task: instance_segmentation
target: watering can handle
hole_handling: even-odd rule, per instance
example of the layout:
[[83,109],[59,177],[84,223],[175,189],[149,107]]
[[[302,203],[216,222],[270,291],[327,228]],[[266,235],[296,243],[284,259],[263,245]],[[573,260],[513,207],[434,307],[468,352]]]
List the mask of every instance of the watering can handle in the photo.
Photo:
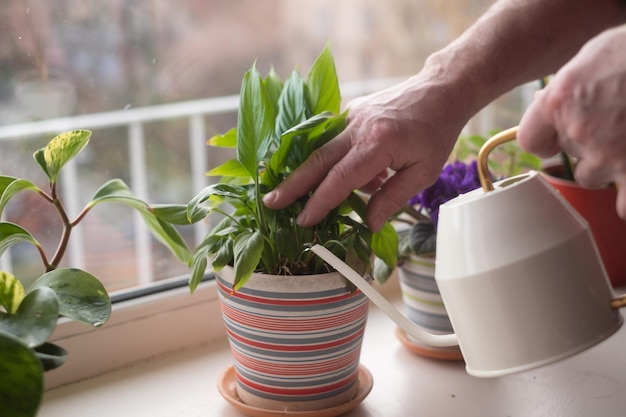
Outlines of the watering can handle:
[[477,166],[480,182],[482,187],[485,192],[493,191],[494,189],[490,173],[488,167],[488,158],[489,154],[493,149],[501,144],[514,140],[517,135],[518,127],[516,126],[500,132],[489,139],[483,144],[478,154],[477,161]]
[[430,333],[409,320],[402,314],[390,303],[360,275],[327,249],[320,245],[314,245],[311,249],[313,252],[334,268],[358,288],[378,307],[402,329],[409,335],[421,342],[431,346],[441,347],[452,346],[458,346],[458,340],[456,334],[436,334]]
[[[479,152],[477,159],[477,166],[480,182],[482,187],[485,192],[493,191],[494,189],[489,170],[488,169],[488,157],[490,152],[496,147],[506,142],[514,140],[517,135],[518,127],[517,126],[505,130],[493,136],[484,143]],[[611,307],[615,309],[626,307],[626,294],[624,294],[616,297],[611,300]]]

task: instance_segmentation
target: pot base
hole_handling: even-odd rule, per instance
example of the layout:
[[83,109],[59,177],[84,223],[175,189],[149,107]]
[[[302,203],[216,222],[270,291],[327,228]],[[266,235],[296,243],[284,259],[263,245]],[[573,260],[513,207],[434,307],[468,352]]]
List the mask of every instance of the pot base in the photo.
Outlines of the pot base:
[[[285,410],[272,410],[251,406],[243,402],[237,393],[237,387],[234,366],[231,366],[226,369],[218,381],[218,390],[225,400],[233,406],[239,411],[251,417],[301,416],[304,417],[333,417],[341,415],[350,411],[360,404],[367,396],[371,390],[373,385],[373,379],[369,370],[362,365],[359,365],[357,388],[356,394],[348,401],[342,404],[327,408],[318,410],[302,411],[289,411],[290,403],[285,403]],[[290,406],[297,406],[297,404],[293,404]]]

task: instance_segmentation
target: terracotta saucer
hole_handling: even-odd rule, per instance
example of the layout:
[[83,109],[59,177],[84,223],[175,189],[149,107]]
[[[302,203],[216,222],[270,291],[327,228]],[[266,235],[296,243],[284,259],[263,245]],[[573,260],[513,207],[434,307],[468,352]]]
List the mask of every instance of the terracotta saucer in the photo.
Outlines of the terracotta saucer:
[[218,388],[221,395],[233,406],[239,411],[251,417],[267,417],[284,416],[313,417],[335,417],[341,415],[350,411],[360,404],[371,391],[373,384],[373,379],[369,370],[362,365],[359,366],[358,381],[358,388],[355,397],[348,402],[322,410],[302,411],[290,411],[262,409],[248,405],[242,402],[237,393],[236,388],[236,380],[234,366],[231,366],[224,371],[218,382]]
[[455,361],[460,361],[464,359],[458,346],[448,347],[435,347],[422,344],[417,341],[400,328],[396,328],[396,336],[407,349],[414,353],[427,357],[440,360]]

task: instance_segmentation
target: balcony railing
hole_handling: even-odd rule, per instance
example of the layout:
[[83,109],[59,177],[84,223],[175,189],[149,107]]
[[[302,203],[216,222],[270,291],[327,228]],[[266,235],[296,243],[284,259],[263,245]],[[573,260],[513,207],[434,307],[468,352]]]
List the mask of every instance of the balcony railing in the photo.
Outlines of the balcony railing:
[[[205,120],[206,116],[235,113],[238,107],[238,95],[228,96],[138,108],[52,119],[10,125],[0,126],[0,173],[3,161],[8,161],[11,156],[2,151],[2,144],[11,141],[25,141],[43,136],[51,137],[65,131],[80,129],[90,130],[125,127],[127,132],[126,137],[129,151],[130,187],[139,198],[150,200],[147,190],[146,139],[143,128],[150,123],[176,119],[186,119],[188,126],[189,160],[193,190],[200,190],[206,185],[207,155]],[[150,234],[137,214],[133,221],[137,277],[137,283],[141,285],[152,282],[154,278]],[[65,209],[73,216],[80,210],[78,179],[75,161],[71,161],[63,170],[61,183]],[[343,95],[346,99],[376,91],[398,81],[398,79],[379,79],[363,82],[350,83],[342,86]],[[85,239],[80,226],[73,233],[68,255],[70,265],[81,268],[85,268],[85,255],[82,243]],[[8,271],[13,271],[12,257],[9,250],[0,260],[0,269]],[[194,237],[197,243],[206,232],[207,225],[201,222],[194,227]]]
[[[235,113],[238,107],[238,96],[234,95],[192,101],[84,115],[31,122],[4,126],[0,126],[0,173],[3,161],[7,161],[10,155],[2,151],[2,144],[11,141],[22,141],[43,135],[51,137],[65,131],[77,129],[97,129],[126,127],[126,137],[129,151],[130,187],[140,198],[150,200],[147,190],[146,139],[143,128],[150,123],[176,119],[186,119],[188,124],[189,162],[193,190],[201,190],[206,184],[207,154],[205,116]],[[526,84],[519,91],[519,103],[511,109],[494,106],[488,106],[470,121],[466,129],[472,132],[483,133],[496,127],[498,117],[504,115],[504,120],[511,120],[511,125],[517,121],[521,115],[521,111],[530,101],[536,85]],[[136,280],[139,285],[153,282],[154,275],[149,232],[137,214],[134,220],[135,263],[137,272]],[[62,172],[62,189],[65,207],[71,215],[80,211],[77,181],[77,170],[73,160]],[[345,100],[377,91],[400,80],[387,78],[344,84],[342,90]],[[84,237],[79,226],[73,235],[68,256],[70,264],[84,269],[85,255],[82,244]],[[12,272],[13,266],[9,251],[0,260],[0,268]],[[197,243],[206,232],[207,225],[201,222],[195,226],[193,233]]]

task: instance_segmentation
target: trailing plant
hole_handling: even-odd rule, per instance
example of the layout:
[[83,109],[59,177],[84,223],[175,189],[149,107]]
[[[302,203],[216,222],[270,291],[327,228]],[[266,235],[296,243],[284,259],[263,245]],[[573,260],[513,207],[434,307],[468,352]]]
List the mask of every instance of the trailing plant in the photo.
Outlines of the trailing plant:
[[[46,146],[34,153],[34,158],[47,177],[50,190],[44,190],[29,180],[4,175],[0,176],[0,216],[12,197],[22,192],[34,192],[55,208],[63,228],[55,253],[50,258],[33,234],[20,225],[9,222],[0,222],[0,256],[15,243],[25,242],[35,247],[42,261],[44,273],[26,289],[20,279],[6,271],[0,271],[0,406],[1,414],[13,417],[32,416],[37,413],[43,393],[43,372],[62,366],[68,356],[64,348],[48,341],[56,327],[61,316],[96,327],[104,325],[111,315],[111,303],[105,287],[96,277],[84,270],[69,267],[59,268],[66,251],[72,231],[85,217],[92,208],[102,203],[119,203],[129,206],[138,211],[154,236],[171,250],[178,259],[188,264],[192,255],[173,224],[187,222],[187,205],[151,206],[134,195],[124,182],[119,179],[110,180],[99,189],[74,220],[69,218],[58,192],[59,174],[64,165],[72,159],[88,144],[92,132],[85,130],[78,130],[60,134],[52,139]],[[190,216],[194,221],[204,217],[205,213],[199,208],[195,215]]]
[[194,289],[203,275],[210,257],[215,271],[232,264],[235,272],[234,291],[242,286],[255,270],[270,274],[296,275],[326,272],[331,268],[307,249],[314,244],[322,244],[362,274],[371,273],[373,254],[391,267],[396,264],[397,238],[394,228],[387,222],[380,232],[372,233],[364,223],[366,204],[355,191],[315,227],[306,228],[299,227],[295,220],[309,197],[308,193],[283,210],[271,210],[262,203],[263,196],[273,189],[308,158],[314,151],[332,139],[343,130],[346,124],[346,113],[340,113],[341,95],[333,58],[328,45],[317,58],[305,80],[295,69],[284,82],[273,69],[263,78],[254,64],[244,75],[241,88],[237,125],[224,134],[217,135],[209,140],[209,145],[235,148],[237,157],[210,171],[208,175],[222,177],[220,182],[203,189],[188,205],[190,215],[206,202],[210,212],[222,216],[193,254],[190,288]]

